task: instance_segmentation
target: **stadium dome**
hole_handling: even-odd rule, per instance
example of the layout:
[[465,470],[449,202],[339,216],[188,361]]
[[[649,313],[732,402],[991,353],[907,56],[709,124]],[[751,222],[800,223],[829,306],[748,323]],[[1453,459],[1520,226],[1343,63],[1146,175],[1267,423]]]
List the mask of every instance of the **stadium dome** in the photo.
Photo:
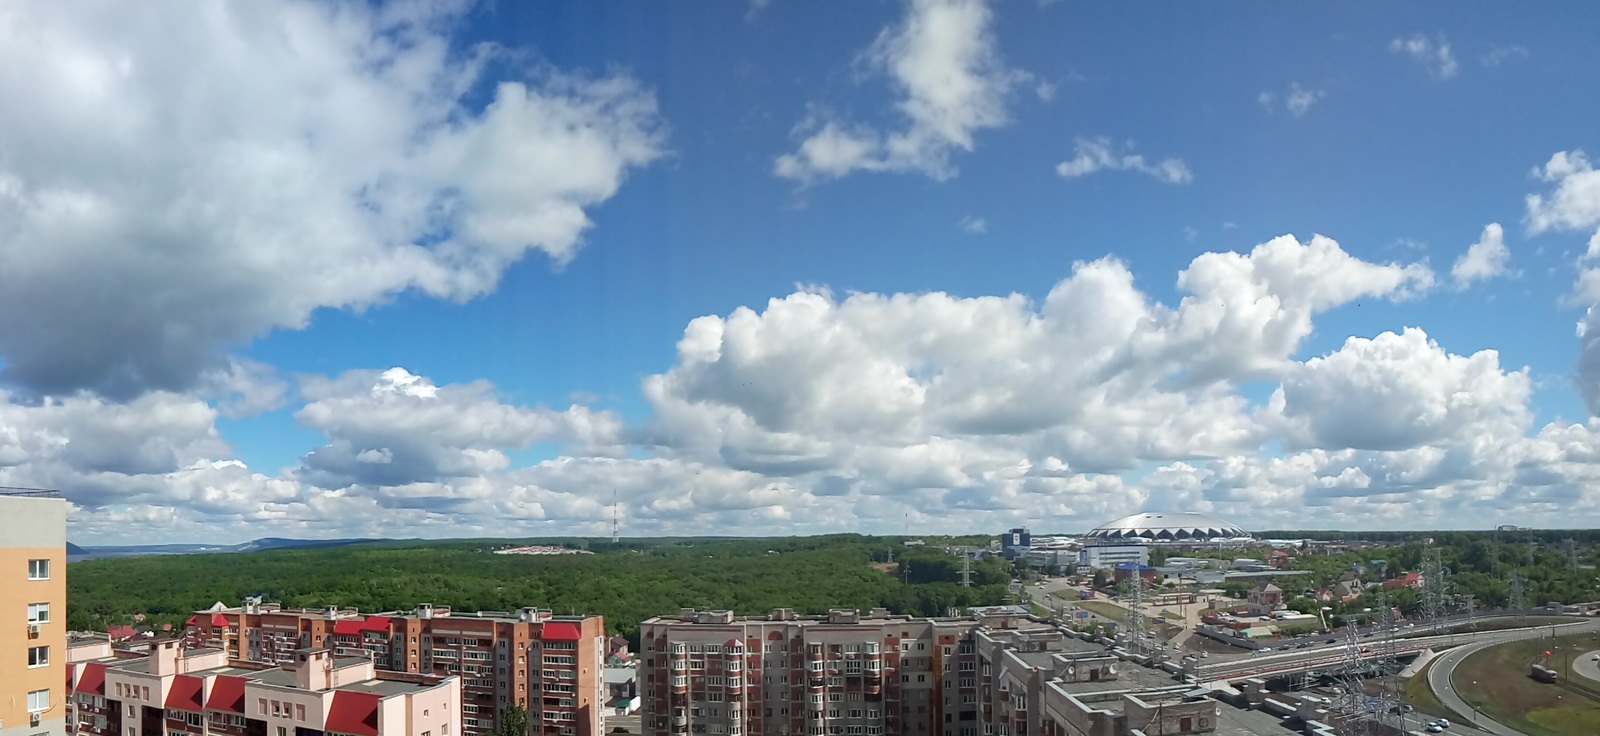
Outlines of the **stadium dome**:
[[1234,524],[1198,513],[1180,512],[1156,512],[1135,514],[1108,522],[1090,531],[1087,537],[1094,540],[1142,539],[1149,541],[1198,541],[1221,540],[1250,536],[1249,532]]

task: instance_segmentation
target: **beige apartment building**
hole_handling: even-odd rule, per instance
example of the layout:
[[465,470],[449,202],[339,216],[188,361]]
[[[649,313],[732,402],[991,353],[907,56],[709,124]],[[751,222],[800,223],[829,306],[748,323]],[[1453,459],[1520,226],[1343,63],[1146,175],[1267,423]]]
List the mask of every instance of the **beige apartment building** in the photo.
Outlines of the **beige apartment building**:
[[1218,702],[1191,694],[1167,672],[1127,663],[1101,645],[1070,636],[1051,623],[1017,612],[989,612],[973,617],[929,619],[889,615],[886,611],[833,610],[826,616],[800,616],[781,608],[764,617],[737,617],[726,611],[682,611],[678,616],[653,618],[641,623],[641,723],[644,736],[716,735],[733,736],[1136,736],[1210,733],[1217,730]]
[[495,729],[502,708],[514,704],[527,711],[533,736],[601,736],[604,732],[606,691],[603,675],[608,643],[603,616],[554,616],[550,611],[528,608],[513,612],[463,612],[426,604],[405,612],[363,614],[353,609],[286,609],[251,598],[239,607],[218,606],[196,613],[187,622],[184,639],[190,646],[218,648],[233,659],[270,664],[292,664],[296,653],[307,647],[327,647],[337,656],[370,657],[379,670],[438,676],[461,676],[460,736],[484,734]]
[[379,671],[368,657],[338,657],[325,648],[301,649],[285,667],[239,662],[220,649],[189,649],[176,639],[156,642],[144,656],[112,651],[109,642],[74,647],[69,679],[74,712],[70,732],[77,736],[424,736],[458,736],[459,729],[460,678],[423,676]]
[[647,736],[675,736],[679,734],[725,734],[729,736],[788,736],[834,734],[854,736],[977,736],[977,661],[972,635],[974,619],[922,619],[891,615],[885,610],[835,610],[824,616],[802,616],[781,608],[764,617],[736,617],[729,611],[684,611],[674,617],[656,617],[641,623],[640,679],[643,733]]
[[67,732],[66,708],[64,695],[66,644],[66,502],[58,491],[0,489],[0,736],[64,736]]

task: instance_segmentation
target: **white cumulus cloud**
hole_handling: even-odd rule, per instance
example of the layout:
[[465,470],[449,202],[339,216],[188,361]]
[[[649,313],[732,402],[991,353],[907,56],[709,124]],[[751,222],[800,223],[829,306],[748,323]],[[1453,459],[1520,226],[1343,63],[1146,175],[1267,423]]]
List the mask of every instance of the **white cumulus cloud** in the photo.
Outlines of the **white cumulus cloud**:
[[1155,162],[1147,161],[1144,156],[1121,150],[1107,137],[1079,138],[1075,141],[1074,157],[1058,164],[1056,170],[1059,175],[1069,179],[1081,177],[1100,171],[1128,171],[1145,174],[1167,184],[1187,184],[1193,180],[1192,172],[1181,159],[1170,158]]
[[[0,484],[64,488],[73,504],[74,540],[185,539],[236,541],[255,536],[469,536],[608,533],[615,496],[626,534],[697,534],[733,528],[752,534],[995,528],[1041,520],[1078,529],[1143,507],[1204,510],[1254,527],[1484,525],[1514,510],[1522,524],[1553,523],[1600,512],[1600,423],[1533,425],[1528,369],[1504,366],[1494,350],[1456,355],[1416,327],[1350,338],[1326,355],[1301,355],[1322,314],[1357,301],[1410,299],[1431,288],[1435,276],[1422,264],[1366,262],[1327,237],[1283,237],[1237,252],[1203,253],[1175,276],[1175,298],[1165,302],[1138,288],[1129,267],[1112,258],[1081,262],[1044,296],[851,293],[807,289],[687,324],[671,368],[643,380],[648,416],[629,427],[611,413],[579,405],[558,409],[518,406],[486,382],[440,383],[401,367],[299,379],[297,419],[327,437],[296,466],[278,471],[248,467],[217,432],[217,411],[201,395],[152,392],[127,405],[82,395],[35,404],[10,396],[0,403]],[[518,453],[533,442],[560,448],[520,462]]]
[[907,0],[905,16],[898,25],[884,29],[862,58],[869,66],[889,78],[897,93],[896,107],[905,120],[905,127],[887,133],[869,125],[845,123],[817,110],[795,129],[803,138],[796,151],[778,157],[773,168],[777,175],[804,183],[838,178],[856,171],[919,172],[937,179],[951,178],[957,172],[950,159],[954,152],[974,150],[976,133],[1008,123],[1006,103],[1015,86],[1031,76],[1005,66],[992,31],[992,11],[986,0]]
[[[505,267],[536,250],[557,264],[573,258],[592,223],[588,211],[615,195],[628,173],[662,155],[662,126],[651,94],[624,75],[588,76],[528,65],[525,55],[490,46],[458,47],[450,37],[468,6],[464,3],[315,3],[275,0],[239,4],[178,0],[135,4],[95,1],[9,5],[0,12],[0,98],[29,101],[0,108],[0,290],[0,346],[6,377],[41,393],[68,393],[81,387],[125,398],[149,389],[186,390],[210,370],[226,370],[222,352],[274,329],[303,328],[318,308],[366,307],[408,290],[457,301],[491,291]],[[487,86],[488,105],[473,107],[466,95]],[[515,72],[490,79],[489,61]]]
[[1456,76],[1459,71],[1459,64],[1452,52],[1450,43],[1441,35],[1435,38],[1430,38],[1424,34],[1419,33],[1408,37],[1397,37],[1391,41],[1389,48],[1392,53],[1399,53],[1409,57],[1423,66],[1431,76],[1441,79],[1448,79]]
[[1464,287],[1474,282],[1495,277],[1505,273],[1510,256],[1509,250],[1504,243],[1502,226],[1497,223],[1489,223],[1484,229],[1478,241],[1474,243],[1457,259],[1452,268],[1451,275],[1458,287]]

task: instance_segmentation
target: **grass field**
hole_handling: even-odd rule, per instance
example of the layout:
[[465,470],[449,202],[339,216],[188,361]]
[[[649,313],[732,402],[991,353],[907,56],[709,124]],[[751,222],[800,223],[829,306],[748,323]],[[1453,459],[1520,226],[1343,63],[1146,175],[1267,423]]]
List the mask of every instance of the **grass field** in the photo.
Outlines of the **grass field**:
[[1581,635],[1513,642],[1491,647],[1468,657],[1455,671],[1453,685],[1462,698],[1502,724],[1534,736],[1592,736],[1600,733],[1600,700],[1564,686],[1536,682],[1528,676],[1529,664],[1547,650],[1553,652],[1548,665],[1558,670],[1564,679],[1572,676],[1568,660],[1600,647],[1600,634]]
[[1076,603],[1079,608],[1119,623],[1126,622],[1128,613],[1126,609],[1106,601],[1096,600],[1083,600]]

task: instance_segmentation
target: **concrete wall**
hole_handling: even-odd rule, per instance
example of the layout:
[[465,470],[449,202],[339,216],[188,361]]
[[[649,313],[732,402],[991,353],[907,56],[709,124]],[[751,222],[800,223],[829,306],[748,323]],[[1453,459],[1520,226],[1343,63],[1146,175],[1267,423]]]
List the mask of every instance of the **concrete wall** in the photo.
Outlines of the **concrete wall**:
[[1133,695],[1125,695],[1123,699],[1123,712],[1127,719],[1127,728],[1140,730],[1147,734],[1177,735],[1215,732],[1220,714],[1220,705],[1212,700],[1147,702]]
[[[66,502],[60,498],[0,496],[0,736],[66,736],[66,565],[65,538]],[[27,613],[29,603],[49,603],[49,622],[40,625],[39,635],[28,634]],[[27,705],[29,691],[48,690],[49,708],[39,713],[41,724],[33,727]],[[49,580],[28,580],[29,560],[49,560]],[[29,647],[48,647],[49,665],[38,667],[28,667]]]

